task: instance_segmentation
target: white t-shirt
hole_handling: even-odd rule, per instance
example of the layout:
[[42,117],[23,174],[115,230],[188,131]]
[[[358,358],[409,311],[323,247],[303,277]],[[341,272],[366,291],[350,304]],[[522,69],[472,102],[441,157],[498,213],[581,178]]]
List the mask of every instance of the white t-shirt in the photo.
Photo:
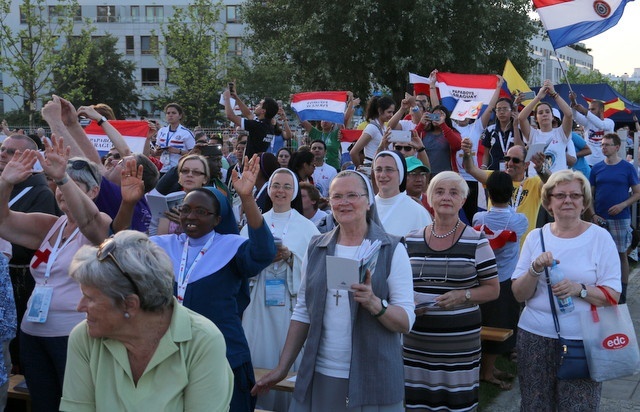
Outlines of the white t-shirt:
[[[472,147],[471,151],[472,155],[471,160],[476,167],[478,166],[477,157],[478,147],[485,129],[482,125],[482,121],[478,118],[475,122],[464,127],[459,126],[456,122],[453,123],[454,127],[460,134],[462,139],[469,138],[472,143]],[[474,177],[467,173],[463,166],[463,159],[464,151],[461,149],[456,152],[456,161],[458,168],[459,174],[463,177],[465,181],[477,181]]]
[[[545,166],[551,173],[562,170],[568,169],[566,158],[566,154],[576,157],[575,147],[570,138],[565,135],[561,127],[557,127],[548,132],[543,132],[538,129],[531,128],[528,144],[529,148],[538,143],[546,143],[544,151],[545,157]],[[535,167],[532,161],[529,166],[529,176],[536,176]]]
[[369,135],[371,139],[364,148],[365,163],[371,163],[375,157],[377,149],[381,142],[384,130],[385,130],[384,126],[380,126],[379,122],[376,120],[372,120],[365,128],[362,132]]
[[398,236],[405,236],[412,231],[423,228],[432,223],[431,217],[425,208],[403,192],[402,192],[390,198],[383,198],[378,195],[375,196],[376,207],[379,218],[385,231],[390,234]]
[[[327,291],[323,321],[323,332],[321,337],[316,361],[315,370],[323,375],[339,378],[348,379],[351,361],[351,351],[352,329],[350,308],[347,290],[332,289]],[[413,282],[408,254],[403,244],[398,243],[392,258],[391,271],[387,279],[389,294],[388,304],[402,307],[407,313],[410,329],[415,321],[415,307],[413,295]],[[303,274],[297,302],[291,319],[308,324],[310,320],[306,305],[305,292],[308,257],[305,253],[301,269]],[[343,246],[336,243],[335,256],[353,258],[358,252],[359,246]],[[336,299],[336,291],[342,296]]]
[[[618,292],[621,292],[620,263],[615,244],[611,236],[605,229],[593,224],[582,234],[573,238],[558,238],[551,233],[549,223],[542,228],[546,251],[553,253],[553,258],[559,261],[558,267],[562,270],[566,279],[589,286],[607,286]],[[518,326],[527,331],[544,337],[557,338],[549,301],[545,276],[544,272],[538,279],[537,287],[532,297],[527,300],[525,308],[521,315]],[[575,308],[571,313],[563,313],[557,310],[562,337],[572,339],[582,339],[580,312],[590,312],[590,304],[578,297],[572,297]],[[511,278],[516,279],[526,274],[531,264],[542,252],[539,229],[534,229],[528,235],[522,247],[517,266]]]
[[322,166],[316,166],[314,172],[312,176],[314,184],[318,189],[323,197],[327,197],[329,193],[329,187],[332,180],[337,174],[337,172],[335,168],[325,162]]
[[[172,147],[187,151],[191,150],[195,145],[195,139],[193,133],[187,128],[179,124],[175,131],[170,130],[170,126],[162,127],[157,134],[156,144],[158,148]],[[165,173],[173,167],[177,166],[181,155],[176,153],[167,153],[169,152],[164,150],[159,160],[164,164],[160,172]]]
[[604,134],[610,133],[614,133],[615,124],[614,121],[608,118],[601,119],[589,111],[586,116],[575,110],[572,110],[574,119],[580,125],[584,126],[584,133],[583,137],[593,153],[585,157],[589,165],[592,166],[604,160],[605,157],[601,149],[601,145]]

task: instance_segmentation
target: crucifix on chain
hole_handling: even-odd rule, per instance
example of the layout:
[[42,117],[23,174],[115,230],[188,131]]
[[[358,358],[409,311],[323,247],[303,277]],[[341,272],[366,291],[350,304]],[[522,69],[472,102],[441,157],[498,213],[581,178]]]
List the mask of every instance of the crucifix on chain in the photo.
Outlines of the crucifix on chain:
[[336,293],[333,295],[336,299],[336,306],[338,306],[339,302],[339,297],[340,299],[343,295],[340,294],[338,289],[337,291],[336,289]]

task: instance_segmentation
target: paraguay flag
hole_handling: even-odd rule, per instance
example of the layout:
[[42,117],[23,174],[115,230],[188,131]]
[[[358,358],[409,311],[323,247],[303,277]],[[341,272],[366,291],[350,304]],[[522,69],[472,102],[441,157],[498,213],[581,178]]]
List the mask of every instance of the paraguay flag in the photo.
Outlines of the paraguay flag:
[[[109,123],[122,135],[132,152],[137,153],[142,153],[149,128],[147,121],[110,120]],[[98,126],[96,121],[92,121],[84,130],[88,137],[92,142],[94,146],[101,156],[105,155],[113,145],[101,126]]]
[[320,120],[328,121],[333,123],[344,124],[344,114],[346,107],[347,91],[329,91],[327,92],[307,92],[294,94],[290,105],[297,114],[301,121]]
[[498,78],[494,75],[466,74],[446,73],[438,72],[436,76],[436,85],[441,102],[451,113],[459,100],[472,101],[482,101],[484,108],[489,103],[496,89]]
[[626,3],[632,0],[533,0],[534,5],[547,32],[554,49],[558,49],[595,36],[609,29],[617,24],[624,10]]

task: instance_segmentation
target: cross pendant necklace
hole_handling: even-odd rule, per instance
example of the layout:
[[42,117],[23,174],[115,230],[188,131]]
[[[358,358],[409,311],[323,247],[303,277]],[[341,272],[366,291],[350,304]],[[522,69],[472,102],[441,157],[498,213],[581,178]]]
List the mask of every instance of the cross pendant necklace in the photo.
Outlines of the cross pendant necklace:
[[333,295],[336,299],[336,306],[338,306],[339,302],[339,297],[340,299],[343,295],[340,294],[338,289],[337,291],[336,289],[336,293]]

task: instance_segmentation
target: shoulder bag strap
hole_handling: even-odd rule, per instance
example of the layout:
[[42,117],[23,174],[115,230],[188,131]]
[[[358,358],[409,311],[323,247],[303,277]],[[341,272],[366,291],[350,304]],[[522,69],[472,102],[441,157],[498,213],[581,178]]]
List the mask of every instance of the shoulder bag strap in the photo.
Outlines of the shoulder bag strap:
[[[545,276],[547,284],[549,300],[553,317],[555,329],[559,339],[560,337],[560,328],[554,301],[553,300],[553,294],[551,289],[550,280],[550,276],[548,271],[548,267],[545,266]],[[540,233],[540,238],[541,242],[542,252],[545,252],[545,247],[543,235],[543,228],[540,228],[539,235]]]

